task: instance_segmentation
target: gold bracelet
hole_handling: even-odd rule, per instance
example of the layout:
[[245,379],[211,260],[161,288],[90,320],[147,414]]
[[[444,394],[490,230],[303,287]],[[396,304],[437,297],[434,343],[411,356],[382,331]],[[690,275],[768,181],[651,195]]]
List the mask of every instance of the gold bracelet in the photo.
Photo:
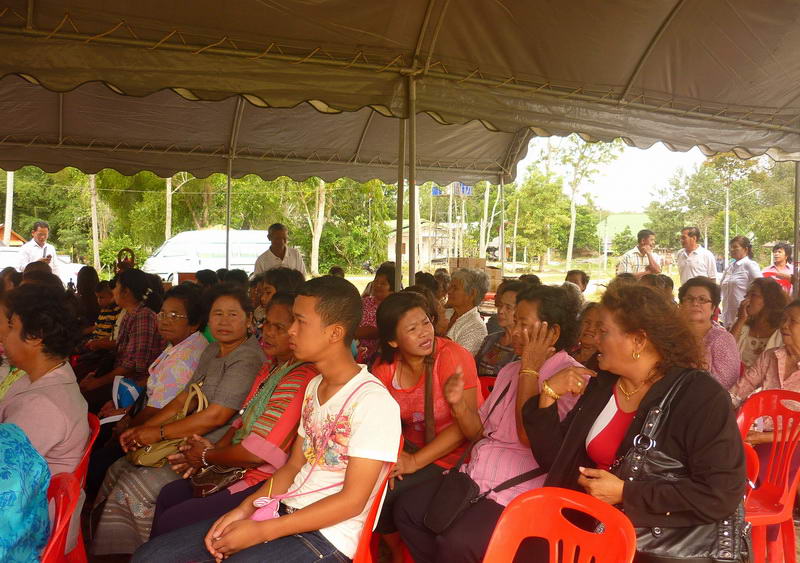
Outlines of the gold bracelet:
[[521,375],[530,375],[538,377],[540,376],[539,372],[535,370],[531,369],[523,369],[518,373]]
[[557,393],[550,387],[546,381],[542,383],[542,390],[545,395],[557,401],[562,397]]

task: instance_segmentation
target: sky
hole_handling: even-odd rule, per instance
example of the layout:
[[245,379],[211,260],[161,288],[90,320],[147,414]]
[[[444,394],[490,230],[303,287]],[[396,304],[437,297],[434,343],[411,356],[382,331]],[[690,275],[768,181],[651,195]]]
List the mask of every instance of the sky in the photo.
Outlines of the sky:
[[[625,146],[622,153],[618,159],[604,166],[592,183],[583,184],[581,191],[592,194],[594,201],[600,208],[613,212],[643,212],[647,206],[654,198],[655,189],[666,184],[678,169],[683,169],[689,172],[704,160],[704,156],[696,147],[688,152],[672,152],[659,142],[646,150]],[[546,141],[542,138],[534,138],[531,142],[528,156],[518,164],[518,182],[524,181],[529,166],[538,152],[536,145]]]

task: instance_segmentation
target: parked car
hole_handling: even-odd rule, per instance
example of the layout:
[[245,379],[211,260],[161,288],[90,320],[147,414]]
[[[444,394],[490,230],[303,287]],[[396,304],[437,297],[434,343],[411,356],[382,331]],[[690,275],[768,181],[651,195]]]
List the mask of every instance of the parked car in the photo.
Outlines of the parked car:
[[[58,274],[62,282],[66,286],[69,282],[76,283],[78,271],[85,265],[78,263],[74,263],[69,256],[56,254],[56,259],[58,262]],[[0,246],[0,270],[7,267],[19,268],[19,247],[4,247]]]
[[[143,268],[145,272],[157,274],[166,281],[177,282],[179,273],[193,273],[202,269],[215,270],[226,267],[225,258],[226,230],[222,229],[206,229],[179,233],[166,241],[144,263]],[[270,247],[266,230],[238,230],[230,229],[230,254],[229,269],[242,269],[249,274],[253,272],[256,259]]]

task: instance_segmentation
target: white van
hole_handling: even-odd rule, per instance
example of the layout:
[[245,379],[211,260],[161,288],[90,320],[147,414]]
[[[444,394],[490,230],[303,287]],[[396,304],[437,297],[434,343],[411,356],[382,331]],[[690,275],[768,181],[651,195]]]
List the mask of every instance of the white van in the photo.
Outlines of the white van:
[[[177,282],[179,273],[193,273],[202,269],[218,270],[225,267],[225,255],[226,233],[225,229],[207,229],[179,233],[168,240],[147,259],[143,266],[144,272],[158,274],[163,280]],[[230,258],[229,269],[242,269],[249,274],[253,272],[256,259],[270,247],[267,230],[238,230],[230,229]]]

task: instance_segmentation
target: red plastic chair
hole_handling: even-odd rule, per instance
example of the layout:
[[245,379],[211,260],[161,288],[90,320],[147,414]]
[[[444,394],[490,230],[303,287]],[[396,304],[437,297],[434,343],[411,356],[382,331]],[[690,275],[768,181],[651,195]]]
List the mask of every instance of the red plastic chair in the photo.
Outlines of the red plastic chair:
[[[622,512],[610,505],[586,494],[562,488],[542,487],[522,494],[512,500],[502,513],[492,536],[483,563],[507,563],[514,560],[519,547],[523,540],[529,537],[537,537],[547,539],[549,543],[549,562],[566,561],[580,563],[631,563],[636,553],[636,537],[632,524]],[[605,525],[604,532],[596,533],[578,528],[564,517],[563,509],[569,509],[588,514]]]
[[778,553],[781,541],[786,563],[796,563],[796,543],[792,512],[800,471],[792,471],[791,463],[800,441],[800,411],[791,409],[783,403],[790,401],[800,404],[800,393],[782,390],[767,390],[755,394],[745,401],[736,420],[743,439],[757,418],[765,416],[772,419],[774,429],[768,465],[761,468],[759,486],[750,493],[745,502],[745,517],[753,526],[753,549],[755,562],[764,562],[767,545],[766,525],[781,525],[781,537],[770,545],[770,552]]
[[[378,515],[378,511],[381,506],[387,484],[395,463],[389,463],[384,476],[366,518],[359,541],[356,553],[353,558],[353,563],[372,563],[378,561],[377,550],[377,545],[373,545],[372,538],[376,520]],[[398,458],[403,449],[404,441],[401,435],[398,453]]]
[[756,451],[750,444],[745,442],[743,443],[746,465],[746,473],[748,482],[745,496],[748,498],[755,486],[760,468],[760,460]]
[[[99,433],[100,427],[99,417],[91,413],[88,413],[88,421],[91,433],[83,456],[81,460],[73,473],[81,488],[85,485],[91,451]],[[65,560],[69,563],[86,563],[87,559],[86,549],[82,532],[82,526],[79,525],[77,541],[75,547],[65,556]]]
[[488,398],[489,395],[494,387],[496,381],[496,377],[488,376],[479,376],[479,380],[484,400]]
[[52,500],[55,506],[54,519],[50,537],[42,555],[41,563],[60,563],[64,561],[64,551],[71,517],[76,508],[79,498],[80,484],[72,473],[61,473],[52,477],[48,490],[48,500]]

